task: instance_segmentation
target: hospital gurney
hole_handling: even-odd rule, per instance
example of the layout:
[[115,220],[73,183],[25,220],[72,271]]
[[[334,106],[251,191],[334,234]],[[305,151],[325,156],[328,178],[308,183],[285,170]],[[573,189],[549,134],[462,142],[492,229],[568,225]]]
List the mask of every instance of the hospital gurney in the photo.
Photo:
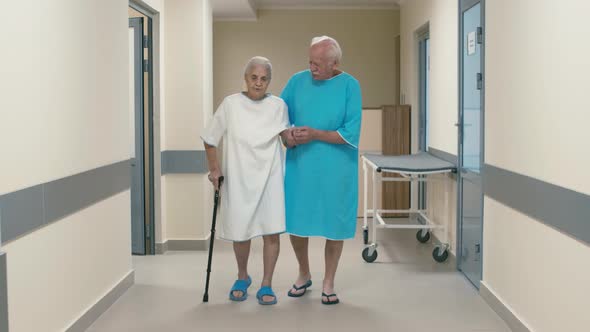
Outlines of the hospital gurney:
[[[410,209],[404,210],[385,210],[377,208],[377,186],[381,181],[402,182],[427,182],[437,181],[427,175],[456,172],[456,167],[450,163],[425,152],[411,155],[391,156],[371,154],[364,154],[361,158],[363,164],[364,180],[364,203],[363,226],[363,237],[365,246],[362,252],[362,256],[365,261],[370,263],[376,260],[377,254],[376,232],[378,228],[418,229],[416,236],[419,242],[424,243],[430,239],[430,230],[437,228],[443,229],[444,237],[444,242],[436,245],[433,251],[433,258],[438,262],[444,262],[448,257],[449,246],[446,225],[435,225],[428,217],[425,210],[415,207],[415,202],[411,199]],[[381,215],[385,213],[408,213],[409,217],[415,216],[425,223],[407,224],[387,224]],[[367,172],[372,170],[372,209],[367,208]],[[370,244],[369,241],[369,232],[367,220],[369,213],[372,217]],[[383,177],[381,173],[395,173],[401,177]],[[449,203],[447,190],[445,190],[445,208]],[[420,191],[423,186],[418,186]]]

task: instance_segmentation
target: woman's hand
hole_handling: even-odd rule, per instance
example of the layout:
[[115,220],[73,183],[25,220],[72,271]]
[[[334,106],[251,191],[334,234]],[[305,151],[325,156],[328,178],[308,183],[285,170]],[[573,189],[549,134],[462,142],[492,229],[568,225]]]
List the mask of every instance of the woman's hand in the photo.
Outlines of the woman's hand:
[[218,190],[219,188],[219,179],[222,175],[221,171],[218,169],[214,169],[208,174],[208,178],[209,180],[213,185],[215,190]]
[[280,134],[283,144],[288,148],[292,148],[296,146],[297,144],[294,137],[294,128],[288,128],[290,129],[286,129]]

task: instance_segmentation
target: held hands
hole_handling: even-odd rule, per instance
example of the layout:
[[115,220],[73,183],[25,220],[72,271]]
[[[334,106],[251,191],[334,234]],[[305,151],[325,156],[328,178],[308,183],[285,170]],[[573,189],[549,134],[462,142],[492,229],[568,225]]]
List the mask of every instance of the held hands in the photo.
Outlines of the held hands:
[[317,135],[318,131],[312,128],[305,126],[300,127],[294,127],[284,130],[280,135],[284,145],[288,148],[292,148],[298,145],[306,144],[314,140],[318,139]]
[[312,128],[305,126],[300,127],[295,127],[288,129],[287,136],[291,137],[291,138],[295,143],[295,145],[307,144],[308,143],[315,139],[316,134],[316,130]]
[[315,129],[305,126],[303,127],[295,127],[293,128],[294,132],[293,133],[295,140],[299,146],[300,143],[301,144],[305,144],[315,139],[315,133],[316,133]]
[[214,187],[215,191],[219,189],[219,179],[222,175],[220,170],[218,169],[214,169],[208,174],[208,178]]

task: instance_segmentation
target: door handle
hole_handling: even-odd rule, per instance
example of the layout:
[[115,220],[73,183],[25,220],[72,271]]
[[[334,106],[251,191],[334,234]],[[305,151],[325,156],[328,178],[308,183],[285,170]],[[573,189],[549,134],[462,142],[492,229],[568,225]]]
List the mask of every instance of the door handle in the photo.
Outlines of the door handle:
[[477,73],[476,76],[476,86],[477,90],[481,90],[483,85],[483,75],[481,73]]

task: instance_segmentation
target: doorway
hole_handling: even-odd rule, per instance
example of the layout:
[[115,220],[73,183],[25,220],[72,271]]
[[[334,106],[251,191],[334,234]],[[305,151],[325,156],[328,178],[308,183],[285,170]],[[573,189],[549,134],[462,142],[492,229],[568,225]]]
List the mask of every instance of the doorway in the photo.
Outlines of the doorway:
[[483,225],[483,193],[481,172],[484,161],[484,97],[485,93],[484,74],[484,47],[485,43],[484,24],[484,0],[461,0],[460,5],[459,25],[460,29],[459,58],[459,90],[460,94],[459,103],[458,142],[459,159],[458,186],[458,267],[478,290],[482,279]]
[[153,99],[153,76],[152,19],[134,8],[129,7],[129,50],[130,76],[129,93],[130,105],[129,109],[131,130],[131,179],[131,229],[132,253],[138,255],[155,254],[154,186]]

